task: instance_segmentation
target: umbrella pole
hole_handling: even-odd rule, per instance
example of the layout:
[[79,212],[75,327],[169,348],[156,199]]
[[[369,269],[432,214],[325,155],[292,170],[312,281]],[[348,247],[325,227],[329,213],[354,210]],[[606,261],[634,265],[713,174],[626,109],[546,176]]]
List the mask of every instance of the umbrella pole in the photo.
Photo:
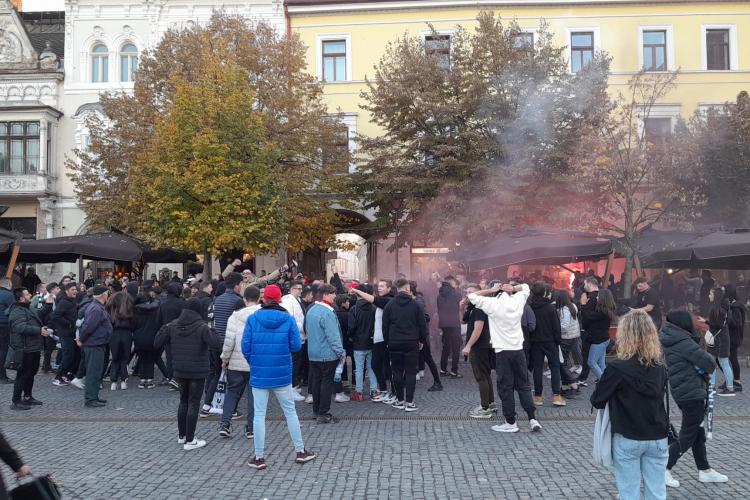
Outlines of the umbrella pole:
[[83,257],[83,256],[84,255],[79,255],[78,264],[78,282],[81,283],[84,281]]
[[20,252],[20,243],[21,242],[17,241],[13,243],[13,247],[11,255],[6,272],[6,277],[11,278],[15,267],[17,262],[18,256]]

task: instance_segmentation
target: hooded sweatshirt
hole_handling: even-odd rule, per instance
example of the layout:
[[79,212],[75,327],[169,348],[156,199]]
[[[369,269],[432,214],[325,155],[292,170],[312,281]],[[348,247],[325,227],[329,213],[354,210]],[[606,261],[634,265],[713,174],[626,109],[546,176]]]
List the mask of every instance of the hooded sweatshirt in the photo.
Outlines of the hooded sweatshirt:
[[363,299],[359,299],[351,310],[348,319],[348,333],[352,343],[354,350],[364,351],[373,349],[374,326],[376,307],[369,302]]
[[667,374],[666,366],[644,366],[635,357],[624,360],[616,359],[608,363],[603,375],[591,397],[591,405],[602,410],[609,402],[609,412],[613,434],[617,433],[629,439],[641,441],[662,439],[667,437],[669,423],[665,405]]
[[220,344],[218,336],[210,330],[199,312],[189,309],[183,309],[179,317],[174,321],[167,324],[160,329],[154,341],[154,348],[159,349],[167,344],[171,344],[171,348],[174,372],[174,376],[178,378],[197,379],[206,378],[209,372],[209,348],[216,350],[220,348]]
[[521,322],[527,300],[530,293],[528,285],[522,283],[520,291],[512,295],[504,293],[496,297],[479,296],[473,293],[468,295],[469,301],[487,314],[489,320],[491,343],[495,352],[523,350],[524,337]]
[[454,288],[449,282],[443,282],[438,292],[437,300],[438,324],[438,328],[460,328],[461,324],[460,322],[459,305],[461,298],[460,292]]
[[561,342],[561,329],[560,320],[555,306],[551,300],[544,297],[532,296],[529,300],[529,305],[534,313],[536,321],[536,328],[530,333],[530,342],[535,343],[542,343],[553,342],[559,345]]
[[699,400],[707,399],[707,377],[715,370],[716,366],[713,356],[701,349],[699,343],[699,338],[691,334],[687,331],[667,321],[663,324],[660,334],[660,340],[663,346],[668,369],[671,391],[673,397],[676,402]]
[[384,311],[383,318],[383,328],[384,338],[391,352],[407,352],[418,348],[418,343],[427,343],[427,331],[424,310],[412,297],[404,292],[399,292],[394,299],[389,302]]

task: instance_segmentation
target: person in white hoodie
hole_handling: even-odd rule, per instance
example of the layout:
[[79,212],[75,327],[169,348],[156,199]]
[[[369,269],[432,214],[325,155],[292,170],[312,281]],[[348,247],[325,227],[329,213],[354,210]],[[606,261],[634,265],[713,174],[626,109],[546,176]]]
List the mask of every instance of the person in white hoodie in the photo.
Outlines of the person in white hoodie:
[[247,319],[259,309],[260,291],[257,287],[250,285],[243,292],[243,297],[247,307],[233,312],[228,320],[223,347],[220,356],[224,370],[226,370],[226,391],[223,406],[222,418],[219,430],[219,436],[230,439],[232,433],[231,420],[245,391],[247,393],[248,405],[246,425],[244,430],[246,439],[253,439],[254,404],[252,390],[248,389],[250,373],[250,368],[242,352],[241,345]]
[[468,294],[468,300],[487,315],[488,319],[492,347],[496,354],[496,368],[498,391],[502,406],[505,423],[493,426],[491,430],[499,432],[518,432],[519,428],[516,419],[515,403],[513,391],[515,390],[529,419],[529,427],[531,431],[539,431],[542,427],[535,417],[535,409],[532,398],[528,375],[528,367],[523,348],[524,338],[521,323],[525,305],[530,293],[529,285],[498,284],[488,290],[481,290]]
[[[294,319],[300,333],[301,343],[304,345],[306,341],[306,335],[304,329],[305,312],[301,303],[301,296],[303,289],[303,283],[300,281],[290,281],[290,293],[283,296],[280,305],[290,313]],[[296,401],[304,401],[305,397],[301,395],[301,389],[300,385],[301,381],[300,372],[304,350],[302,348],[299,352],[292,353],[293,369],[293,389],[295,393],[292,398]]]

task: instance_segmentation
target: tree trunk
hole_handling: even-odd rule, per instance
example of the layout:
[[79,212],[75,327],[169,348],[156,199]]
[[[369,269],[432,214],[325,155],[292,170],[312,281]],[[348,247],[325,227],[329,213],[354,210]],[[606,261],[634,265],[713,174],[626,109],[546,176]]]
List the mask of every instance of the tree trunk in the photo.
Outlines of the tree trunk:
[[634,262],[634,253],[631,248],[627,248],[626,250],[624,275],[622,280],[623,298],[628,299],[631,297],[632,278],[632,273]]

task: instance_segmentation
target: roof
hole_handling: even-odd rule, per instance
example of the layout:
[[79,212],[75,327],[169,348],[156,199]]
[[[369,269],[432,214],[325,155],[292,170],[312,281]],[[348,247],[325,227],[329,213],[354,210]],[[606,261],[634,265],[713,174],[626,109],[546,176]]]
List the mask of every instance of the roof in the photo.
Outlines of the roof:
[[52,51],[57,55],[58,59],[63,59],[64,55],[65,31],[65,13],[62,11],[54,11],[50,12],[24,12],[20,13],[22,19],[30,40],[37,54],[41,54],[44,50],[48,40],[50,42]]

